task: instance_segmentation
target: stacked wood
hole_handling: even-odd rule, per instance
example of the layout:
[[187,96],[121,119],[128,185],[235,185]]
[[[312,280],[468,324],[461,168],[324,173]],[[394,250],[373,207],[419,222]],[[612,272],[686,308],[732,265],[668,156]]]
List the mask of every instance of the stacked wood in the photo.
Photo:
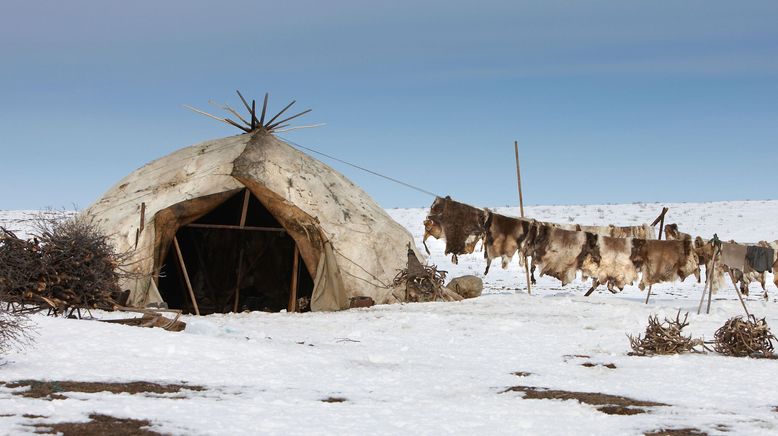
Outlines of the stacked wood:
[[644,336],[639,335],[635,337],[628,335],[633,353],[630,354],[642,356],[678,354],[689,352],[701,352],[694,348],[703,345],[703,341],[682,335],[682,329],[690,324],[687,322],[688,316],[688,311],[685,315],[684,320],[680,320],[680,310],[676,316],[675,320],[671,320],[666,318],[664,322],[659,322],[657,315],[649,316],[648,323]]
[[57,315],[61,314],[70,315],[83,309],[98,309],[111,310],[118,305],[115,299],[122,294],[118,284],[121,273],[122,256],[115,252],[107,237],[90,221],[78,217],[60,221],[40,221],[39,226],[39,236],[26,242],[4,228],[0,234],[0,299],[6,302],[17,311],[30,311],[49,310],[50,314]]
[[719,353],[729,356],[742,357],[771,358],[775,356],[772,341],[777,339],[771,332],[764,318],[758,320],[751,314],[745,319],[741,316],[731,318],[720,328],[716,331],[715,336],[714,349]]

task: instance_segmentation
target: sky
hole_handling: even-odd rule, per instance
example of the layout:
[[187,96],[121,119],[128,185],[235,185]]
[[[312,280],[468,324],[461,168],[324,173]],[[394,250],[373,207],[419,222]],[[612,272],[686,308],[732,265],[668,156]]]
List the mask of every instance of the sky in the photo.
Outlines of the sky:
[[[518,201],[513,141],[519,141],[526,204],[589,204],[645,202],[684,202],[777,198],[778,120],[778,2],[772,1],[437,1],[162,1],[4,0],[0,5],[0,209],[85,208],[124,176],[148,162],[185,146],[241,132],[183,109],[183,103],[216,113],[209,100],[239,105],[235,90],[258,100],[269,91],[271,110],[278,110],[295,98],[300,109],[313,108],[298,124],[327,123],[324,127],[285,133],[287,139],[430,191],[479,206],[515,205]],[[321,159],[357,182],[384,207],[421,207],[430,205],[432,197],[330,160]]]

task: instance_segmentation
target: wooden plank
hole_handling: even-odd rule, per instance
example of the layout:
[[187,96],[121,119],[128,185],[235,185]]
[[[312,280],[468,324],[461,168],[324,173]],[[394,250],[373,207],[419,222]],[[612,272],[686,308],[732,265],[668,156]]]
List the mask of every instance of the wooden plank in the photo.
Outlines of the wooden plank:
[[[524,219],[523,197],[521,181],[520,168],[520,164],[518,150],[518,141],[514,141],[515,155],[517,174],[518,187],[520,207],[520,216]],[[524,255],[525,277],[526,275],[527,289],[528,295],[531,295],[531,279],[527,257]]]
[[296,312],[298,308],[297,305],[298,278],[299,268],[299,251],[296,243],[294,249],[293,267],[291,281],[290,290],[290,294],[288,306],[288,312]]
[[174,236],[173,242],[177,254],[181,269],[184,275],[185,281],[193,306],[195,310],[195,314],[199,316],[200,314],[199,308],[195,297],[188,273],[182,254],[179,243],[176,236]]
[[284,228],[268,227],[242,226],[236,225],[202,224],[196,223],[186,224],[185,228],[186,227],[195,228],[218,229],[236,230],[257,231],[278,232],[285,233],[286,231]]
[[244,228],[247,216],[248,207],[251,194],[249,190],[245,189],[244,197],[241,215],[239,224],[240,228]]

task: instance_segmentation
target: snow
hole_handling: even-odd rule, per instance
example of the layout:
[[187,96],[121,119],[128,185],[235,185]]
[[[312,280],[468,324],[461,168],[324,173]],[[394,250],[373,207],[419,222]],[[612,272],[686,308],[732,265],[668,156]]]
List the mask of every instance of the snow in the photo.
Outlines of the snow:
[[[187,329],[182,333],[39,316],[33,318],[39,329],[35,346],[7,356],[0,370],[0,381],[28,379],[176,383],[205,386],[206,391],[162,395],[65,393],[68,399],[49,401],[15,396],[7,386],[0,386],[0,434],[32,433],[31,423],[87,420],[90,413],[151,420],[155,431],[178,434],[638,434],[661,428],[694,427],[712,434],[775,434],[778,429],[778,383],[773,381],[778,361],[726,357],[713,354],[660,357],[631,357],[626,333],[643,333],[649,314],[672,317],[678,309],[691,312],[688,333],[710,339],[728,317],[743,313],[734,291],[727,289],[715,296],[710,314],[695,315],[702,285],[693,281],[655,286],[651,304],[643,304],[645,294],[631,286],[616,296],[602,289],[588,298],[581,295],[589,286],[579,280],[563,288],[553,279],[542,277],[530,296],[525,293],[523,273],[515,260],[506,271],[496,262],[486,279],[483,297],[456,303],[431,303],[383,306],[332,313],[244,313],[185,318]],[[668,222],[677,222],[684,232],[747,242],[778,239],[778,201],[669,204]],[[625,225],[652,221],[662,208],[658,203],[625,205],[529,206],[526,215],[549,221]],[[635,416],[607,415],[574,400],[524,400],[521,393],[503,391],[515,385],[604,393],[669,404]],[[432,253],[429,262],[449,271],[450,278],[469,273],[483,276],[483,253],[461,256],[457,266],[442,255],[443,241],[427,241]],[[770,302],[762,299],[755,283],[748,301],[750,311],[778,326],[775,287],[769,282]],[[413,233],[420,247],[425,209],[393,209],[388,212]],[[27,232],[23,220],[30,212],[0,212],[0,225],[13,224]],[[584,362],[616,364],[616,369],[580,366]],[[328,397],[345,397],[344,403],[321,402]],[[516,214],[516,209],[496,208],[499,213]],[[517,371],[531,372],[526,378],[511,375]],[[23,418],[23,414],[41,415],[47,418]]]

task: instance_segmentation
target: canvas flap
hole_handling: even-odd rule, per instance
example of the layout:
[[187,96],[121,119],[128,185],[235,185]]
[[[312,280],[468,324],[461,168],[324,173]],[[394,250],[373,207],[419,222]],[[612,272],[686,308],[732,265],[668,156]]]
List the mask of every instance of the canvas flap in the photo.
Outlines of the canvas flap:
[[314,287],[311,300],[311,311],[335,311],[347,309],[349,305],[349,300],[332,247],[331,241],[324,241],[323,248],[317,268]]

